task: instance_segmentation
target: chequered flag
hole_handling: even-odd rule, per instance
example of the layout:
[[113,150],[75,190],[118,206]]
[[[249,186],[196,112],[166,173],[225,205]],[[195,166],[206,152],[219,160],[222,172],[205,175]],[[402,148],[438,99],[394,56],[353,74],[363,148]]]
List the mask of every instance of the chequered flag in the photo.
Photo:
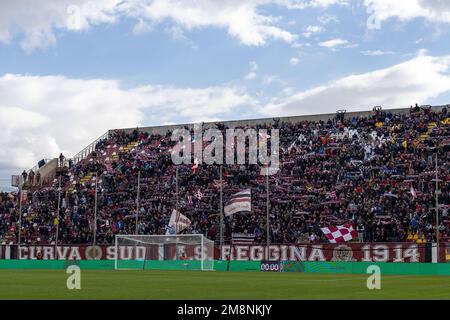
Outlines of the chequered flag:
[[346,225],[342,226],[332,226],[324,228],[321,228],[321,229],[325,236],[329,241],[331,243],[338,243],[345,242],[353,240],[352,239],[357,237],[357,233],[353,228],[351,225]]

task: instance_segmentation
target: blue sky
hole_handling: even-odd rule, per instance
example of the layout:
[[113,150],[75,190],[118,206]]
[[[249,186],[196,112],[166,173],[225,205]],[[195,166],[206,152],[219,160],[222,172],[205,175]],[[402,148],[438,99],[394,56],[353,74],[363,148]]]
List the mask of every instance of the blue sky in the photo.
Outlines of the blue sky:
[[450,2],[442,0],[221,0],[99,0],[72,0],[44,1],[18,0],[0,2],[0,125],[3,131],[0,153],[0,186],[8,185],[11,174],[33,166],[41,158],[55,157],[61,152],[71,156],[107,130],[113,128],[192,122],[334,112],[339,109],[366,110],[375,105],[390,107],[407,107],[412,104],[450,104]]

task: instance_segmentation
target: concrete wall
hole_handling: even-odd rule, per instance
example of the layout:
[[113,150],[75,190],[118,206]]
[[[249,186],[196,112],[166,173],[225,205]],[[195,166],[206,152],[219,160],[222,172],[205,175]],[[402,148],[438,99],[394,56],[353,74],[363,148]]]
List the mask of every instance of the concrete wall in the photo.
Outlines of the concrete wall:
[[48,162],[42,167],[37,171],[41,174],[41,180],[54,179],[57,166],[58,166],[58,160],[56,157]]

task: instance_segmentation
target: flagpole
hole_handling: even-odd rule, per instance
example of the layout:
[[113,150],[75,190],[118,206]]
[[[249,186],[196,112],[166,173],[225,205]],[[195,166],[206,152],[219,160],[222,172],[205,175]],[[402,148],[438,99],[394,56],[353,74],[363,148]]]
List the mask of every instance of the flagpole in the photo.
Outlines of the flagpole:
[[58,243],[59,233],[59,219],[60,215],[59,214],[60,210],[61,194],[61,172],[59,172],[58,187],[58,192],[57,211],[57,222],[56,226],[55,245],[55,258],[56,256]]
[[436,154],[435,164],[436,168],[435,167],[436,173],[436,188],[435,192],[436,210],[436,234],[437,254],[437,262],[439,262],[439,256],[440,258],[439,251],[439,243],[440,239],[439,224],[439,194],[440,194],[439,190],[438,175],[438,151]]
[[179,193],[178,176],[178,166],[176,166],[176,209],[178,213],[179,211]]
[[139,128],[137,128],[138,137],[135,152],[135,166],[138,171],[137,182],[137,187],[136,206],[135,226],[135,234],[138,235],[138,219],[140,203],[140,179],[141,173],[140,168],[140,164],[138,164],[139,144],[140,140],[139,133]]
[[136,207],[135,225],[135,234],[138,235],[138,219],[140,203],[140,179],[141,173],[138,167],[138,173],[137,190]]
[[21,234],[22,216],[22,201],[23,185],[24,181],[23,180],[22,182],[23,178],[21,174],[20,177],[19,182],[20,180],[19,187],[19,221],[18,240],[18,249],[17,258],[20,259],[20,252],[21,238]]
[[222,253],[223,239],[224,241],[223,226],[223,185],[222,187],[223,181],[223,177],[222,179],[223,173],[223,167],[224,166],[220,165],[220,208],[220,249]]
[[270,212],[269,205],[270,207],[269,198],[269,170],[267,166],[266,179],[266,260],[269,260],[269,256],[270,236],[270,219],[269,210]]
[[96,240],[97,222],[97,214],[98,190],[98,172],[96,172],[95,177],[95,194],[94,213],[94,220],[93,241],[93,245],[96,245]]

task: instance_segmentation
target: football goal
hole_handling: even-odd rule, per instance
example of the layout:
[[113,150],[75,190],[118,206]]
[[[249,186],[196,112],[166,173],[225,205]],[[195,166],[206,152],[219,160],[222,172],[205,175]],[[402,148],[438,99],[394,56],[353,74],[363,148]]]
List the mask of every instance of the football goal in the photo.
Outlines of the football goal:
[[116,235],[115,240],[115,270],[138,270],[151,269],[174,270],[214,270],[214,242],[200,234],[180,234],[176,235]]

